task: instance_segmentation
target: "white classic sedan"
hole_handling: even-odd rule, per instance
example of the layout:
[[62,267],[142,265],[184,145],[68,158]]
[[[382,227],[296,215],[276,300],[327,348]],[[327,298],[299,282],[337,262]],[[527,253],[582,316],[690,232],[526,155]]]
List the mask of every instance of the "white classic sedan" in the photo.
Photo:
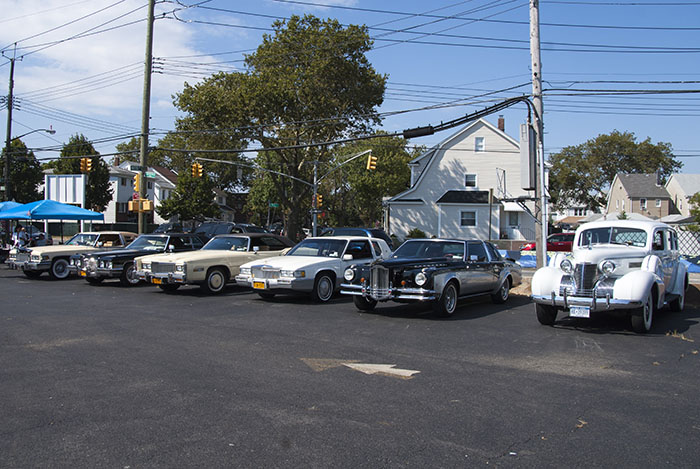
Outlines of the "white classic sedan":
[[544,325],[553,325],[559,311],[567,311],[570,317],[589,318],[595,313],[617,310],[627,310],[629,314],[633,330],[643,334],[651,329],[654,311],[668,304],[672,311],[681,311],[684,306],[685,292],[688,286],[687,268],[680,262],[677,233],[665,223],[621,220],[586,223],[577,229],[573,245],[572,257],[559,253],[552,257],[548,266],[538,269],[532,279],[531,290],[539,322]]
[[288,293],[295,292],[310,293],[314,301],[327,302],[339,288],[345,269],[351,265],[366,264],[378,259],[388,259],[392,252],[384,240],[376,238],[338,236],[340,237],[324,237],[306,238],[289,251],[286,255],[243,264],[240,268],[240,273],[235,279],[238,285],[251,287],[256,290],[261,297],[267,299],[272,298],[277,293]]

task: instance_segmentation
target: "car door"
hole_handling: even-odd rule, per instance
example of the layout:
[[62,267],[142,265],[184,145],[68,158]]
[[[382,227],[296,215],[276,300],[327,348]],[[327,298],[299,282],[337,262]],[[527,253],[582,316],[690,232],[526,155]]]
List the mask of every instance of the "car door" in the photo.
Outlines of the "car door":
[[495,282],[493,269],[483,242],[479,241],[469,241],[467,244],[467,251],[466,268],[468,276],[466,286],[466,290],[471,294],[481,293],[493,290],[495,287]]
[[673,275],[673,266],[672,251],[668,243],[666,230],[660,228],[654,229],[652,247],[652,254],[658,256],[661,262],[663,273],[663,278],[664,284],[667,290],[672,286],[671,283]]

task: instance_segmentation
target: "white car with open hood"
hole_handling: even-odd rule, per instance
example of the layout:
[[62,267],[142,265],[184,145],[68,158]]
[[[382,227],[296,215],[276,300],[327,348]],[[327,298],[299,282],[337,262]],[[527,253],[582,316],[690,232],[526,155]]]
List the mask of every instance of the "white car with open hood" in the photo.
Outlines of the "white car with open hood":
[[335,291],[339,290],[345,269],[351,265],[370,263],[376,259],[388,259],[392,253],[386,241],[378,238],[338,236],[339,237],[324,237],[306,238],[289,251],[286,255],[243,264],[240,268],[240,273],[236,278],[237,284],[254,288],[262,298],[270,299],[277,293],[288,293],[295,292],[310,293],[313,300],[321,302],[328,302]]
[[566,311],[570,317],[589,318],[595,314],[622,309],[629,313],[632,327],[636,332],[643,333],[651,330],[654,312],[667,304],[673,311],[681,311],[684,306],[685,292],[688,285],[687,268],[680,262],[677,233],[663,222],[616,220],[586,223],[577,229],[573,245],[572,255],[558,253],[551,258],[548,266],[538,269],[532,279],[531,289],[539,323],[553,326],[559,311]]

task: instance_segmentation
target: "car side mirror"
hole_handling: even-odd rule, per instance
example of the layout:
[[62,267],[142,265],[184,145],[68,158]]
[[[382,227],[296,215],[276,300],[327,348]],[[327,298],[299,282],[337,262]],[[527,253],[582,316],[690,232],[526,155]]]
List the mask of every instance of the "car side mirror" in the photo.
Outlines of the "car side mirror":
[[167,246],[169,247],[167,248],[168,252],[173,252],[175,248],[175,246],[171,244]]
[[260,249],[259,246],[254,246],[253,249],[254,252],[257,253],[258,253]]
[[345,261],[349,261],[354,259],[354,258],[352,254],[345,254],[342,259]]
[[478,260],[478,256],[476,255],[470,255],[469,257],[469,261],[472,262],[476,262]]
[[97,242],[96,247],[103,247],[104,243],[102,242]]

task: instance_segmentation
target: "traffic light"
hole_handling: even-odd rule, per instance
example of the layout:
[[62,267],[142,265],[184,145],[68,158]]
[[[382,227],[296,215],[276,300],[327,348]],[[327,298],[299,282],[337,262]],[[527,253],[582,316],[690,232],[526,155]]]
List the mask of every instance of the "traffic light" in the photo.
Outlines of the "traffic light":
[[91,172],[92,166],[92,158],[85,158],[86,164],[86,172]]
[[81,158],[80,161],[80,171],[84,173],[88,172],[87,168],[87,164],[88,158]]
[[203,175],[203,167],[200,163],[194,162],[191,167],[191,171],[192,177],[197,178],[201,178]]
[[321,194],[317,194],[316,207],[317,208],[318,208],[322,207],[323,201],[323,197]]
[[367,170],[375,170],[376,168],[377,161],[377,157],[374,156],[370,154],[368,157],[366,167]]
[[134,181],[134,191],[136,192],[140,192],[141,180],[141,175],[140,173],[136,173],[134,176],[133,183]]

